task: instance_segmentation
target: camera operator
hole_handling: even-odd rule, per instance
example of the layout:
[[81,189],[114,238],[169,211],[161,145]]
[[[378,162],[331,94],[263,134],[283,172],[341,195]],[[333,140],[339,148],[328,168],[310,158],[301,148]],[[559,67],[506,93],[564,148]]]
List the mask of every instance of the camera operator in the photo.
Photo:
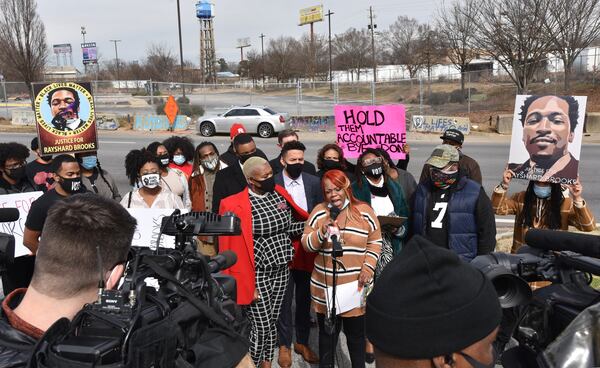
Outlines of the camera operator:
[[582,196],[583,188],[579,179],[572,185],[566,185],[572,197],[564,197],[561,185],[547,182],[530,181],[526,190],[514,194],[509,198],[506,192],[515,173],[507,168],[503,174],[502,182],[495,188],[491,198],[493,207],[496,215],[516,215],[514,227],[513,242],[511,252],[515,253],[524,243],[525,234],[530,228],[560,230],[568,230],[569,226],[573,226],[581,231],[590,232],[596,228],[594,216]]
[[496,354],[492,344],[496,336],[501,318],[501,310],[495,288],[482,272],[461,261],[455,252],[440,247],[420,236],[415,236],[393,260],[384,269],[367,299],[366,316],[366,335],[375,347],[375,355],[378,368],[483,368],[495,366]]
[[41,239],[32,280],[29,288],[16,289],[6,297],[2,303],[2,310],[0,322],[0,367],[14,367],[25,366],[31,350],[44,333],[54,322],[63,317],[71,319],[85,304],[94,302],[97,298],[99,278],[98,251],[102,260],[102,270],[106,289],[113,289],[122,275],[137,221],[121,206],[115,201],[89,193],[70,197],[55,204],[48,212]]

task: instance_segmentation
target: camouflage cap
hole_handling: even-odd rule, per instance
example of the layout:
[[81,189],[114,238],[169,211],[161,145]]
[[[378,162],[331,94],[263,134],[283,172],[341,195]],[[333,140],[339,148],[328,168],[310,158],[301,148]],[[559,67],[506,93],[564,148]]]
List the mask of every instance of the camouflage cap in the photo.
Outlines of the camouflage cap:
[[454,147],[449,145],[444,144],[436,146],[426,163],[434,167],[438,168],[442,168],[446,166],[451,162],[459,162],[459,154],[458,150]]

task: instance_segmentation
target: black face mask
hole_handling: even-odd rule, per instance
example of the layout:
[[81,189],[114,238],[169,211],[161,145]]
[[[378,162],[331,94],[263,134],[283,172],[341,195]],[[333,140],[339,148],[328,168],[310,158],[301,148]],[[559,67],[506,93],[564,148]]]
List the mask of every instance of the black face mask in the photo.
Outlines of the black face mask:
[[169,154],[165,154],[163,155],[157,156],[158,162],[159,160],[159,165],[163,168],[168,166],[170,159],[170,158]]
[[46,162],[47,162],[51,161],[53,156],[51,155],[45,155],[43,156],[39,156],[41,160],[45,161]]
[[10,178],[18,182],[25,176],[26,172],[26,166],[22,166],[14,169],[6,170],[6,175]]
[[256,151],[245,155],[238,155],[240,163],[243,164],[249,159],[249,158],[258,156],[258,155]]
[[272,177],[265,179],[261,181],[255,180],[259,185],[260,186],[259,188],[266,193],[270,193],[274,192],[275,188],[275,185],[274,176],[270,176]]
[[293,164],[287,164],[286,167],[286,171],[290,177],[290,178],[295,179],[297,179],[302,174],[303,168],[303,163],[295,163]]
[[374,163],[364,168],[363,169],[363,173],[368,176],[374,178],[378,179],[379,178],[383,175],[383,165],[380,163]]
[[325,171],[331,170],[335,169],[340,170],[342,169],[342,166],[340,162],[333,160],[328,159],[324,159],[323,162],[323,166]]
[[498,357],[498,354],[494,348],[493,354],[493,358],[492,363],[488,364],[485,364],[478,361],[469,355],[463,352],[459,352],[458,354],[459,354],[474,368],[491,368],[495,367],[495,364]]
[[62,181],[61,180],[60,184],[64,191],[70,194],[73,194],[81,192],[83,187],[81,177],[70,178],[66,178],[60,177]]

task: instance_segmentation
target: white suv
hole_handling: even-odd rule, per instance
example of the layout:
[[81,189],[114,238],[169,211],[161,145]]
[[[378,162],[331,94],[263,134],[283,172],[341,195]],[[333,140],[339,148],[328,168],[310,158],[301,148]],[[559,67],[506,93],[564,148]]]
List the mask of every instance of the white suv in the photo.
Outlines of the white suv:
[[267,138],[282,130],[290,128],[290,124],[287,120],[287,114],[280,114],[267,107],[261,106],[249,106],[233,107],[224,113],[216,116],[200,117],[197,121],[196,125],[201,136],[209,137],[217,133],[229,133],[231,126],[237,123],[242,123],[249,133],[256,132],[261,138]]

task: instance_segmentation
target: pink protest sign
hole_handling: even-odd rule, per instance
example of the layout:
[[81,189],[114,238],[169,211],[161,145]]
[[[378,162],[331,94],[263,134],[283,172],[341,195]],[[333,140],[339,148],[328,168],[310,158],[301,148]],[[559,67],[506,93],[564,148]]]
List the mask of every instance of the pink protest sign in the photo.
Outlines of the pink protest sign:
[[404,147],[406,140],[405,107],[401,105],[364,106],[350,105],[336,105],[334,110],[336,127],[337,143],[342,149],[346,158],[357,158],[367,148],[381,148],[388,152],[393,160],[405,158]]

